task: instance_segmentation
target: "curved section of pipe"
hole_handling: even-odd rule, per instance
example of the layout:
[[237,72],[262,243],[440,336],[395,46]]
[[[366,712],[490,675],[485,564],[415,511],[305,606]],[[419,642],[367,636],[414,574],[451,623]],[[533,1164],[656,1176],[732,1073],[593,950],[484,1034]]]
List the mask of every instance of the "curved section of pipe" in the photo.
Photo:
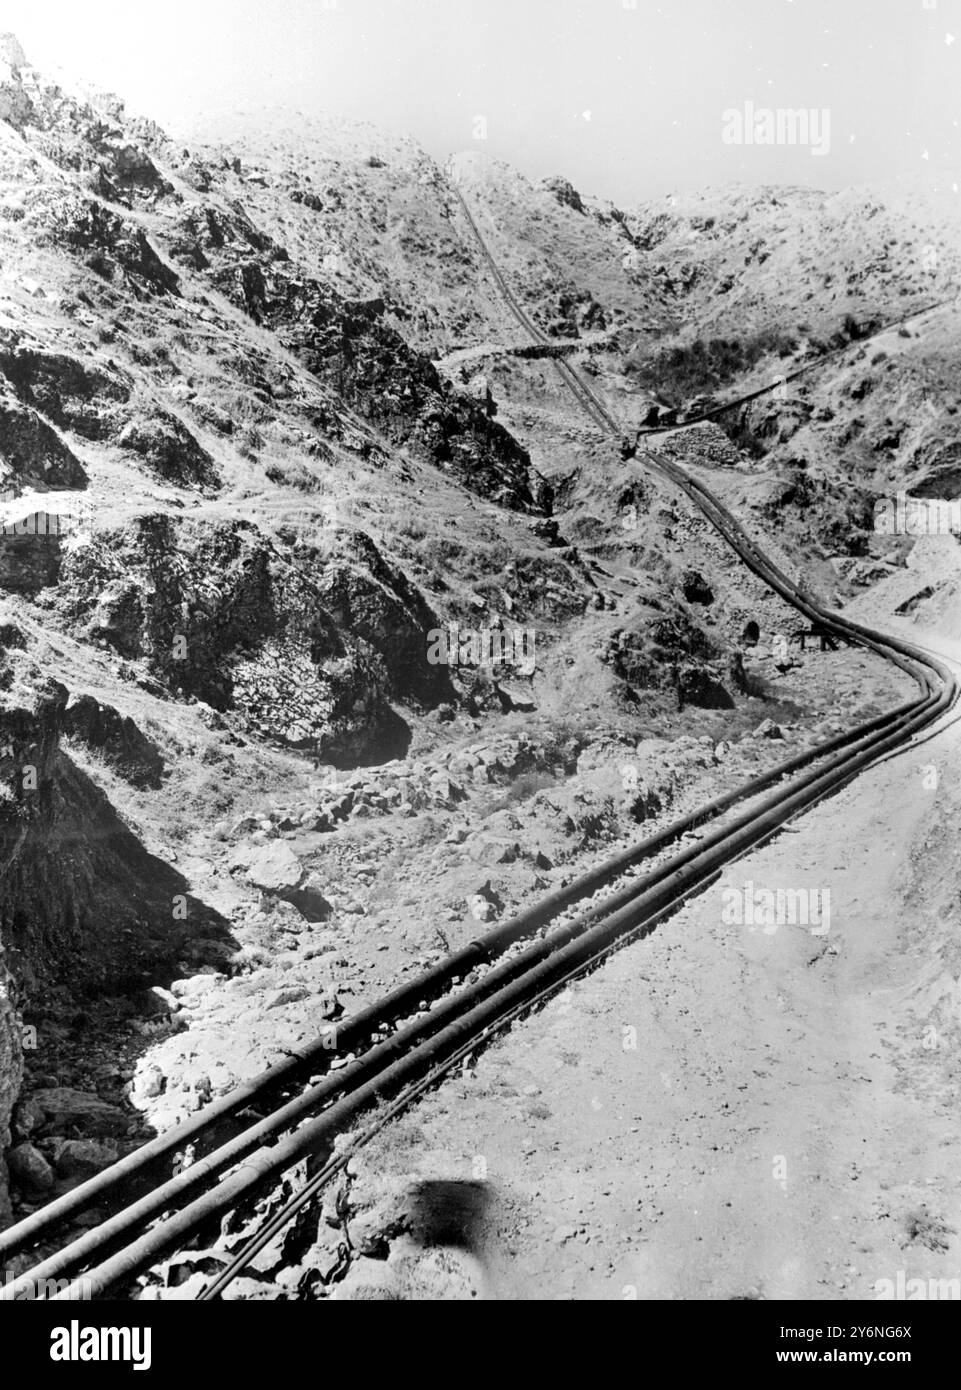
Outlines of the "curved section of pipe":
[[[954,678],[944,664],[917,648],[824,610],[765,557],[730,511],[702,485],[671,461],[650,453],[651,466],[684,491],[759,577],[814,623],[878,652],[913,676],[922,690],[918,698],[809,750],[709,803],[617,856],[450,957],[337,1028],[338,1051],[358,1047],[386,1023],[414,1012],[421,1002],[546,924],[551,918],[680,836],[817,759],[825,764],[717,830],[536,943],[374,1046],[349,1067],[330,1075],[281,1108],[46,1261],[4,1291],[4,1297],[16,1297],[34,1283],[105,1256],[88,1274],[97,1293],[134,1274],[308,1153],[329,1142],[343,1124],[365,1106],[423,1077],[474,1031],[488,1029],[549,989],[550,982],[587,967],[626,935],[645,931],[740,855],[770,837],[787,820],[845,784],[877,758],[899,746],[946,711],[958,696]],[[331,1057],[330,1035],[325,1034],[233,1093],[0,1236],[0,1258],[141,1175],[196,1135],[215,1133],[217,1125],[310,1075]],[[619,427],[606,407],[565,361],[554,364],[578,401],[604,429],[619,435]],[[507,287],[459,191],[455,190],[501,291],[521,325],[539,341],[545,341]],[[130,1234],[200,1188],[211,1185],[229,1168],[230,1175],[113,1255],[108,1252]],[[332,1102],[323,1114],[286,1133],[324,1103]]]

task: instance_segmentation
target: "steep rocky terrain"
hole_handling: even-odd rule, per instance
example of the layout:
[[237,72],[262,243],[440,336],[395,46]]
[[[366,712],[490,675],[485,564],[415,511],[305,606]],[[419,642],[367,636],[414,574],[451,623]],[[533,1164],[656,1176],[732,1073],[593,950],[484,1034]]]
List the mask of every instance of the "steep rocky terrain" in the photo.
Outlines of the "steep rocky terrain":
[[734,783],[843,722],[887,707],[904,687],[874,657],[777,654],[798,618],[743,571],[686,503],[610,444],[566,395],[548,355],[525,347],[463,212],[462,196],[515,293],[549,341],[587,375],[631,433],[652,407],[744,392],[840,343],[851,350],[790,389],[663,441],[682,461],[709,469],[754,518],[785,566],[836,603],[905,570],[909,544],[871,530],[873,498],[900,486],[959,496],[954,392],[958,327],[952,308],[859,345],[870,329],[954,294],[959,244],[954,206],[936,197],[732,192],[625,211],[591,200],[559,177],[535,185],[475,152],[440,167],[413,144],[366,127],[259,115],[173,139],[111,97],[70,95],[47,83],[8,35],[0,45],[0,1150],[8,1146],[16,1209],[25,1211],[244,1078],[443,951],[607,853],[638,826]]

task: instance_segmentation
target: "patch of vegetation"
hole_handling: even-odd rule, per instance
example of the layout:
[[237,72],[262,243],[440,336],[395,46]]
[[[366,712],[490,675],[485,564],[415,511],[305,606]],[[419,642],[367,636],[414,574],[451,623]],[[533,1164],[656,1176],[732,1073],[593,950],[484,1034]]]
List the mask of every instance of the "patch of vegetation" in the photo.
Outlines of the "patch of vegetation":
[[547,773],[534,771],[523,773],[513,780],[502,797],[491,803],[488,809],[488,815],[506,810],[533,797],[537,792],[551,790],[558,785],[557,778]]
[[937,1253],[945,1252],[950,1246],[950,1235],[955,1234],[955,1228],[950,1226],[941,1217],[931,1213],[923,1203],[921,1206],[907,1213],[904,1218],[904,1226],[906,1238],[902,1242],[902,1248],[912,1245],[920,1245]]
[[244,427],[240,435],[241,445],[238,451],[242,453],[246,451],[252,454],[263,449],[265,444],[263,432],[255,422]]
[[754,433],[750,423],[749,410],[743,409],[723,413],[717,417],[716,422],[734,446],[742,453],[751,458],[758,459],[766,456],[767,448],[764,442]]
[[626,358],[626,371],[642,386],[654,391],[672,407],[680,407],[695,396],[710,393],[748,371],[763,357],[774,355],[785,358],[798,349],[798,339],[795,334],[775,329],[767,329],[741,339],[727,338],[696,339],[691,343],[662,348],[652,356],[637,351]]
[[279,486],[290,487],[303,492],[313,494],[325,491],[324,482],[300,464],[295,462],[289,463],[272,462],[264,468],[267,478]]
[[840,327],[828,337],[811,336],[811,346],[816,352],[820,353],[843,348],[854,342],[862,341],[878,332],[883,326],[883,319],[877,314],[867,315],[861,320],[850,313],[844,316]]

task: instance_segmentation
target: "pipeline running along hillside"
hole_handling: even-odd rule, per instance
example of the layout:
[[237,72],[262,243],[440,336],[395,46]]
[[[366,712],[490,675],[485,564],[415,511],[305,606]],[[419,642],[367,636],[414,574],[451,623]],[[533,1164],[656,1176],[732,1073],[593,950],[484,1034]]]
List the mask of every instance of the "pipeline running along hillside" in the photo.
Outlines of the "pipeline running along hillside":
[[[321,1159],[320,1170],[244,1247],[201,1296],[213,1299],[381,1126],[478,1047],[528,1013],[561,985],[599,964],[610,952],[647,934],[686,898],[714,881],[729,863],[764,842],[794,817],[845,785],[875,760],[902,745],[943,715],[957,699],[957,683],[946,665],[923,650],[828,611],[766,558],[730,511],[705,486],[672,461],[650,450],[640,460],[687,495],[751,570],[809,620],[886,658],[911,675],[920,687],[916,698],[813,747],[682,817],[486,933],[241,1086],[106,1170],[0,1233],[0,1260],[9,1261],[39,1247],[35,1264],[3,1289],[2,1298],[35,1297],[45,1280],[84,1280],[54,1297],[103,1296],[206,1231],[215,1241],[218,1221],[258,1194],[304,1158]],[[619,438],[620,428],[604,403],[565,361],[551,359],[574,398],[604,433]],[[458,191],[460,200],[499,290],[523,330],[541,338],[505,282]],[[62,1228],[93,1207],[111,1214],[58,1249],[48,1249]],[[713,828],[695,843],[666,854],[689,830],[707,824]],[[197,1160],[180,1170],[175,1156],[191,1143]],[[588,899],[588,906],[551,929],[553,920]],[[370,1109],[376,1117],[362,1130],[355,1127]]]

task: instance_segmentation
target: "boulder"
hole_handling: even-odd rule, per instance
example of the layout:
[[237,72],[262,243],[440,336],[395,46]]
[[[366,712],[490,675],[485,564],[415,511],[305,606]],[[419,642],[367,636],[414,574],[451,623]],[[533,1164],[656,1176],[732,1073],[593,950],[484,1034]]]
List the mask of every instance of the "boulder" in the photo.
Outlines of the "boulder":
[[171,992],[177,1000],[192,1001],[213,989],[225,979],[225,975],[209,969],[192,976],[172,982]]
[[63,1086],[34,1091],[31,1099],[42,1115],[42,1125],[47,1131],[63,1134],[73,1131],[77,1136],[98,1138],[125,1135],[131,1123],[131,1116],[118,1107],[100,1099],[97,1095]]
[[53,1159],[57,1174],[62,1179],[82,1180],[95,1175],[116,1162],[119,1156],[117,1148],[113,1145],[90,1139],[68,1139],[57,1141],[54,1148]]
[[168,1017],[179,1010],[180,1006],[179,1002],[170,991],[160,986],[152,986],[138,993],[134,1001],[138,1014],[142,1017],[151,1019]]
[[40,1110],[28,1097],[24,1097],[18,1102],[13,1111],[11,1122],[12,1133],[17,1138],[26,1139],[43,1124],[43,1116]]
[[261,846],[251,855],[247,875],[248,880],[261,891],[285,897],[299,887],[304,874],[298,858],[286,843],[276,841]]
[[137,1074],[135,1078],[131,1096],[137,1101],[153,1099],[163,1094],[166,1088],[166,1079],[160,1067],[154,1064],[150,1064]]
[[533,712],[536,708],[536,702],[531,692],[515,683],[496,682],[495,688],[507,710],[522,712]]
[[250,815],[244,815],[237,819],[230,827],[228,832],[231,838],[237,838],[242,836],[246,836],[252,833],[258,828],[259,824],[258,820],[254,817]]
[[468,847],[468,854],[473,861],[483,864],[506,864],[515,862],[520,857],[520,847],[517,842],[493,837],[488,835],[480,834],[472,839]]
[[24,1142],[13,1147],[6,1156],[10,1177],[25,1191],[36,1194],[48,1192],[54,1183],[54,1173],[45,1156],[32,1143]]
[[301,887],[285,894],[284,900],[296,908],[307,922],[312,923],[323,922],[332,912],[331,904],[324,895],[319,882],[314,875],[308,875]]

